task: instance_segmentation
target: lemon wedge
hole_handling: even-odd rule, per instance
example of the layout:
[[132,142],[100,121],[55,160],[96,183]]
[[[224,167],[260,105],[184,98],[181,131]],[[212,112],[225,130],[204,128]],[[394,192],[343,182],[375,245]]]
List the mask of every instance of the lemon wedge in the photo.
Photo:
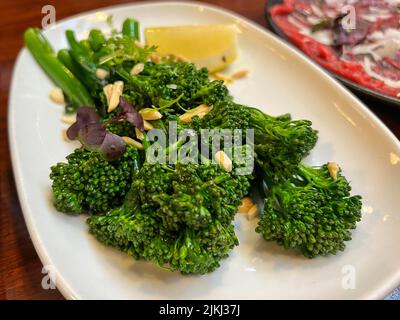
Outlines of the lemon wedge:
[[210,73],[222,70],[236,59],[237,55],[237,38],[238,28],[234,25],[229,24],[227,25],[192,25],[168,27],[145,28],[145,40],[147,45],[152,46],[157,46],[157,53],[161,55],[171,54],[180,56],[194,63],[199,67],[206,67]]

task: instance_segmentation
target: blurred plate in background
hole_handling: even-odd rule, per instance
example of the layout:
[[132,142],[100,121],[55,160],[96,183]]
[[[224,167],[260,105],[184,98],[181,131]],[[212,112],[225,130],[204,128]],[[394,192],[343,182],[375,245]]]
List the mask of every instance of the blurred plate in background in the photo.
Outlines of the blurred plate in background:
[[[337,79],[342,83],[353,91],[362,98],[367,97],[371,97],[376,100],[378,100],[388,105],[396,108],[400,108],[400,99],[395,98],[378,92],[361,85],[357,83],[347,79],[337,74],[326,69],[325,70],[330,74]],[[266,10],[265,14],[266,16],[267,22],[273,31],[283,39],[290,43],[294,46],[286,36],[284,32],[273,20],[270,14],[270,9],[275,5],[284,3],[282,0],[268,0],[266,4]],[[313,57],[308,57],[311,59]]]

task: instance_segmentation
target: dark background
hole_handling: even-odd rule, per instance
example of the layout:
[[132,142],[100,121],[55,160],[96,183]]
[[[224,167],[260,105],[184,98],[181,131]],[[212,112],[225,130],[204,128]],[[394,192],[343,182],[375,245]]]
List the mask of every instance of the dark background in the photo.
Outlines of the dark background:
[[[7,112],[8,94],[13,66],[17,54],[22,46],[22,34],[25,29],[32,26],[39,26],[43,17],[41,10],[44,5],[50,4],[56,7],[57,20],[85,11],[121,3],[131,3],[136,1],[112,0],[52,0],[0,0],[0,7],[0,198],[1,202],[0,211],[0,299],[64,299],[57,290],[44,290],[41,286],[42,276],[42,266],[34,249],[25,225],[15,188],[10,160],[7,132]],[[264,15],[265,1],[261,0],[217,0],[213,1],[205,1],[234,11],[266,27]],[[400,111],[386,106],[380,102],[369,99],[364,101],[379,118],[400,138]]]

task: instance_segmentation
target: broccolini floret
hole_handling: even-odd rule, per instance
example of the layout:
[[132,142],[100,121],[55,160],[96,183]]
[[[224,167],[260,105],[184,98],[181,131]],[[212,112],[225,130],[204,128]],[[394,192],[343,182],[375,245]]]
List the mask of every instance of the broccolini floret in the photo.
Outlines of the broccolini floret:
[[154,215],[150,212],[144,213],[132,207],[126,205],[122,205],[109,211],[107,214],[101,215],[93,215],[88,218],[87,222],[89,226],[89,232],[93,234],[98,240],[106,245],[117,247],[117,248],[128,253],[136,258],[140,258],[143,252],[144,248],[154,238],[160,234],[160,226]]
[[291,248],[300,250],[307,257],[312,258],[319,255],[334,254],[345,249],[345,241],[351,240],[350,230],[355,228],[357,223],[361,218],[361,196],[350,196],[351,187],[345,177],[339,171],[335,177],[330,175],[327,165],[316,167],[300,165],[295,174],[289,179],[270,186],[266,197],[264,212],[256,229],[267,241],[274,241],[288,249]]
[[233,247],[239,244],[232,225],[224,226],[217,220],[212,220],[205,229],[196,230],[185,228],[176,233],[165,231],[155,215],[150,212],[145,213],[135,210],[128,206],[122,206],[102,215],[94,215],[88,218],[89,231],[100,241],[105,244],[116,247],[137,259],[142,258],[155,264],[173,271],[178,270],[185,274],[193,273],[200,274],[211,272],[220,266],[221,259],[225,258]]
[[214,105],[210,112],[200,119],[197,119],[197,129],[231,129],[229,130],[240,129],[245,130],[249,128],[249,122],[251,114],[250,109],[243,105],[237,104],[233,102],[225,101],[220,101]]
[[142,209],[152,208],[163,223],[164,227],[169,230],[175,231],[185,226],[195,229],[205,228],[213,218],[217,218],[223,225],[230,225],[242,197],[247,194],[250,184],[250,175],[235,176],[231,173],[226,172],[217,164],[198,165],[194,164],[179,164],[173,165],[156,164],[154,165],[144,164],[131,186],[139,196]]
[[255,160],[257,164],[270,179],[275,180],[279,180],[289,176],[294,172],[304,157],[306,157],[314,147],[318,139],[317,131],[312,128],[312,122],[308,120],[292,120],[286,115],[275,117],[267,115],[255,108],[251,108],[251,115],[249,123],[250,128],[254,128],[254,144]]
[[[218,101],[230,99],[228,90],[222,81],[216,80],[210,81],[208,77],[208,72],[206,68],[198,69],[193,63],[182,62],[178,62],[173,59],[163,59],[160,63],[146,62],[141,73],[133,76],[129,73],[131,65],[122,66],[118,66],[112,74],[111,81],[122,80],[125,82],[125,92],[134,105],[140,108],[152,106],[162,108],[164,113],[183,113],[185,109],[190,109],[195,107],[200,104],[213,104]],[[168,108],[164,108],[165,103],[176,99],[180,100]]]
[[243,137],[247,129],[254,129],[254,144],[255,160],[257,164],[271,180],[278,180],[290,176],[296,169],[298,165],[305,156],[307,156],[316,143],[318,138],[317,133],[311,126],[311,121],[305,120],[292,120],[288,114],[275,117],[268,115],[257,109],[228,101],[224,101],[216,103],[211,111],[201,119],[196,119],[193,125],[196,130],[205,129],[242,129]]
[[112,208],[121,204],[131,184],[133,171],[138,168],[138,164],[139,156],[137,150],[128,146],[126,150],[120,158],[114,161],[108,161],[104,159],[100,153],[82,148],[77,149],[67,157],[67,163],[59,163],[51,167],[51,172],[50,177],[52,181],[53,199],[54,204],[57,210],[71,214],[77,214],[90,211],[93,212],[105,212]]
[[238,242],[231,223],[243,196],[248,192],[251,176],[236,176],[223,170],[219,165],[210,163],[201,165],[178,163],[174,165],[144,163],[140,170],[135,171],[131,188],[127,194],[123,205],[119,208],[115,208],[103,215],[92,215],[88,220],[89,230],[100,241],[107,245],[114,246],[138,259],[143,258],[160,266],[185,273],[206,273],[215,270],[220,264],[220,260],[228,255],[228,253]]
[[234,228],[232,225],[224,226],[217,220],[213,220],[207,228],[196,231],[188,228],[181,232],[177,240],[173,243],[171,259],[169,265],[172,270],[179,270],[185,274],[195,273],[198,274],[203,274],[211,272],[219,267],[221,259],[226,258],[231,250],[238,244],[238,240],[234,232]]

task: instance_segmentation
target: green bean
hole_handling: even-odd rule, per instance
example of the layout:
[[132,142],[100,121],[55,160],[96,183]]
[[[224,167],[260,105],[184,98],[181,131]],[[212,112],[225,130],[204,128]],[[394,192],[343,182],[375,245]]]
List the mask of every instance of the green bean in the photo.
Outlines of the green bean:
[[92,98],[84,86],[74,75],[57,57],[51,46],[39,29],[35,28],[28,28],[24,34],[24,41],[26,46],[36,60],[43,69],[55,83],[55,84],[61,88],[71,102],[72,101],[78,105],[95,106]]
[[96,29],[92,29],[89,34],[88,41],[92,50],[96,52],[101,49],[101,47],[105,44],[106,40],[104,35],[100,30]]
[[57,58],[71,71],[77,78],[81,77],[79,75],[80,72],[78,67],[74,60],[72,58],[68,49],[62,49],[58,51],[57,56]]
[[92,49],[88,40],[86,39],[80,41],[79,42],[82,46],[86,48],[90,56],[93,52]]
[[76,40],[74,32],[71,30],[67,30],[66,33],[67,40],[70,47],[70,53],[77,63],[84,69],[89,72],[94,73],[96,69],[96,65],[92,59],[90,53],[89,49],[84,45]]
[[58,51],[57,57],[81,82],[89,88],[93,85],[93,81],[92,77],[87,75],[86,73],[82,71],[80,67],[72,57],[69,50],[67,49],[62,49]]
[[76,40],[74,32],[71,30],[67,30],[66,33],[67,40],[70,47],[70,54],[73,59],[78,65],[81,70],[81,78],[85,79],[85,83],[89,88],[93,89],[97,87],[97,82],[96,73],[97,65],[94,61],[92,55],[91,49],[85,43],[79,42]]
[[127,18],[123,23],[122,30],[122,34],[125,36],[127,36],[133,40],[140,40],[139,29],[139,22],[132,18]]

